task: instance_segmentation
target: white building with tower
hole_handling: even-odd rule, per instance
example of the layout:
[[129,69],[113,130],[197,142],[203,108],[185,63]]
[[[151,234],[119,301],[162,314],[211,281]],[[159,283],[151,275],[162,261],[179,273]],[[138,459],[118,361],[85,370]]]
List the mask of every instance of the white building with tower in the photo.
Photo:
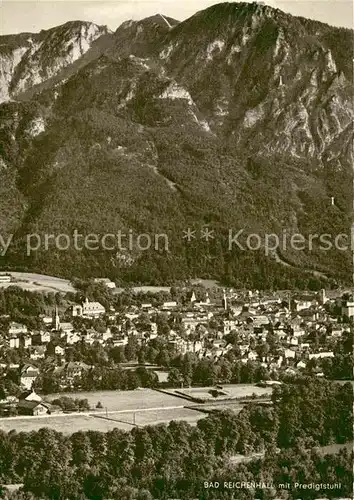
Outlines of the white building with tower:
[[99,317],[105,313],[106,311],[103,305],[98,302],[91,302],[86,298],[84,303],[81,305],[77,305],[73,306],[72,316],[75,317],[79,316],[85,318],[94,319]]

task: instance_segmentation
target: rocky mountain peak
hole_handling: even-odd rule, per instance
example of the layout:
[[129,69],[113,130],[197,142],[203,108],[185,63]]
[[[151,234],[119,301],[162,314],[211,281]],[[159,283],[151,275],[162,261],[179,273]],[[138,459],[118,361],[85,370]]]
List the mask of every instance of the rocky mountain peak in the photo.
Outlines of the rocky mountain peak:
[[62,25],[46,30],[34,35],[30,34],[26,37],[22,35],[16,35],[0,37],[0,64],[1,68],[0,79],[0,103],[9,100],[56,75],[64,68],[74,62],[85,54],[96,39],[110,32],[106,26],[99,26],[93,23],[82,21],[71,21]]
[[159,13],[152,16],[150,16],[141,20],[128,20],[124,22],[117,28],[117,32],[122,29],[126,29],[130,28],[134,26],[134,27],[161,26],[166,27],[170,29],[179,24],[179,21]]
[[139,20],[129,20],[120,25],[115,32],[114,37],[114,41],[110,53],[114,57],[122,57],[131,55],[135,55],[141,57],[149,56],[156,51],[159,46],[163,41],[164,37],[178,25],[179,21],[160,14],[155,15]]

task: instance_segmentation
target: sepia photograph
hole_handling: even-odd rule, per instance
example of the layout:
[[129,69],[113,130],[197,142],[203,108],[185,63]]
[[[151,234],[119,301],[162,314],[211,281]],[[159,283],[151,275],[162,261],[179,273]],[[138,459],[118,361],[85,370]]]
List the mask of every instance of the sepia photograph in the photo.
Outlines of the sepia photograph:
[[233,0],[2,0],[0,4],[0,500],[352,500],[354,479],[353,416],[354,392],[354,5],[353,0]]

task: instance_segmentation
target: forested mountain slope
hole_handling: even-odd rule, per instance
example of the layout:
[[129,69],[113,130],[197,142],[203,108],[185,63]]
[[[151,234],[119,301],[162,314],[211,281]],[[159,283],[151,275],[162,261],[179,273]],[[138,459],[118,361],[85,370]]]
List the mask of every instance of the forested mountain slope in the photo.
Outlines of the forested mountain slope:
[[[24,56],[12,71],[10,85],[2,80],[1,130],[0,187],[0,221],[2,234],[16,233],[4,264],[64,276],[106,275],[128,281],[154,283],[195,276],[213,276],[240,286],[273,287],[321,286],[320,279],[305,270],[317,270],[329,277],[329,283],[350,281],[351,251],[323,251],[315,241],[312,251],[281,249],[277,256],[290,265],[279,264],[273,255],[266,256],[264,250],[244,251],[229,243],[229,231],[244,229],[246,234],[287,233],[349,235],[352,211],[353,114],[352,89],[353,32],[289,15],[277,9],[255,4],[223,3],[198,13],[182,23],[159,15],[139,21],[123,23],[112,35],[106,28],[77,22],[52,29],[36,52]],[[71,234],[76,229],[81,234],[127,232],[168,234],[169,250],[83,251],[40,250],[27,257],[23,241],[27,233]],[[27,34],[0,38],[2,52],[28,44]],[[215,233],[208,243],[200,238],[200,230],[207,227]],[[197,238],[188,243],[182,236],[187,228],[195,229]],[[41,34],[30,37],[41,40]]]

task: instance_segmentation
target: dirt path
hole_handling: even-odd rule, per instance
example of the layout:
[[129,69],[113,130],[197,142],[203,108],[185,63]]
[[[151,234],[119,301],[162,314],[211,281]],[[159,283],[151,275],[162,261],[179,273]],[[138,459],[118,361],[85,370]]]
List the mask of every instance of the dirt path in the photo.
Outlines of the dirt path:
[[304,272],[307,272],[312,274],[316,277],[325,279],[329,279],[329,278],[325,273],[321,272],[308,268],[302,268],[294,265],[284,260],[284,259],[280,254],[279,250],[278,249],[274,251],[273,255],[277,263],[278,263],[286,267]]

